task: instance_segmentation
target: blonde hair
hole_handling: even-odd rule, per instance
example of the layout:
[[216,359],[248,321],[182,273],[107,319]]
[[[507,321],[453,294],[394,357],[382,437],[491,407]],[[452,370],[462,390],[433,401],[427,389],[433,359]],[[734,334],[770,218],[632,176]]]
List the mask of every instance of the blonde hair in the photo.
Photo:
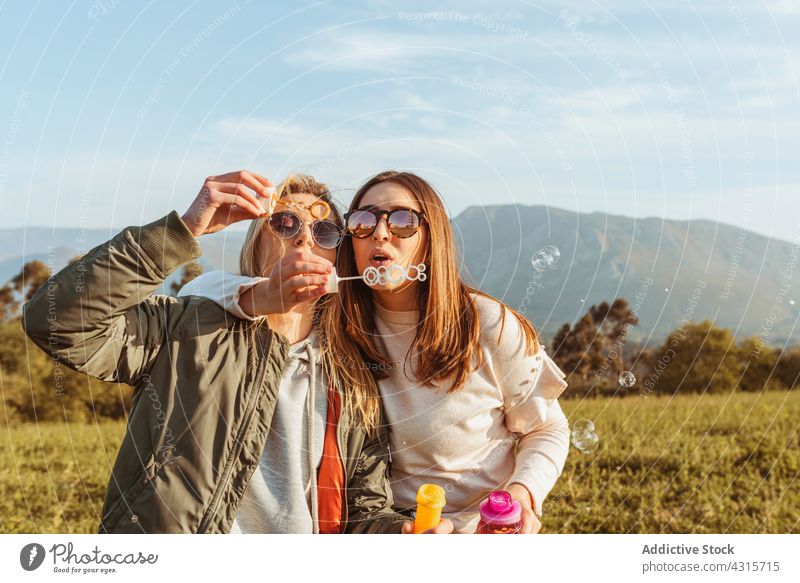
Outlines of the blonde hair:
[[[345,331],[321,329],[320,322],[327,320],[324,315],[336,302],[331,302],[332,296],[328,294],[317,300],[314,305],[314,328],[319,331],[321,365],[331,383],[338,388],[343,396],[343,410],[353,422],[362,426],[370,435],[374,435],[380,420],[380,400],[370,372],[361,359],[349,362],[333,353],[332,347],[339,343],[331,339]],[[285,247],[284,241],[272,233],[268,223],[268,217],[252,220],[240,253],[239,264],[241,274],[252,277],[265,276],[284,253]],[[327,220],[331,220],[343,229],[344,220],[332,197],[328,187],[311,176],[300,174],[291,174],[277,187],[276,192],[279,198],[292,194],[310,194],[330,204],[331,213]],[[255,347],[256,333],[259,326],[267,325],[264,318],[251,324],[251,346]],[[271,237],[269,244],[263,237]],[[255,362],[255,352],[250,362]]]

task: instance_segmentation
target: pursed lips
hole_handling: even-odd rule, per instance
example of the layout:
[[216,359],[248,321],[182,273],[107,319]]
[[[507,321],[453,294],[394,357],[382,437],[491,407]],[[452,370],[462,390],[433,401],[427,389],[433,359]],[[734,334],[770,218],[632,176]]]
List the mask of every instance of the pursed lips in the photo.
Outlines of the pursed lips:
[[387,250],[380,248],[371,251],[370,256],[370,265],[375,266],[373,267],[387,266],[392,263],[393,257]]

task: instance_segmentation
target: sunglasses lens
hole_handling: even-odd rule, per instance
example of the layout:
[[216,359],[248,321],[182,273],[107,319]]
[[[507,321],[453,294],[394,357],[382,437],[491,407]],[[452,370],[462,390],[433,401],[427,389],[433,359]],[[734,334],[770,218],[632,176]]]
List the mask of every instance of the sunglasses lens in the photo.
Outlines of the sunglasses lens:
[[389,215],[388,220],[391,232],[396,236],[402,238],[406,238],[411,236],[416,233],[420,225],[417,215],[407,210],[396,210]]
[[341,233],[339,228],[334,222],[321,220],[314,223],[312,228],[314,238],[318,245],[324,248],[329,249],[335,248],[339,244],[341,237]]
[[348,218],[347,228],[351,235],[357,238],[363,238],[369,236],[375,228],[377,223],[375,215],[373,213],[366,211],[355,211]]
[[284,239],[288,239],[294,236],[300,230],[300,218],[293,214],[294,213],[284,211],[276,213],[270,216],[269,222],[270,226],[274,232]]

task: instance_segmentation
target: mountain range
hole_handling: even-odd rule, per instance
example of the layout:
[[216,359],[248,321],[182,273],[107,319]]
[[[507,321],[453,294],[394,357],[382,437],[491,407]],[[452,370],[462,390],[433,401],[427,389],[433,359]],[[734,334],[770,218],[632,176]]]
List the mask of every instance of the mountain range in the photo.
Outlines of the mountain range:
[[[742,228],[706,220],[687,221],[617,216],[603,213],[579,213],[546,206],[499,205],[467,208],[452,221],[464,276],[468,282],[524,312],[547,339],[564,323],[577,321],[592,304],[622,296],[628,300],[640,321],[629,331],[629,339],[651,344],[660,341],[686,321],[712,320],[719,326],[731,328],[738,337],[758,335],[772,345],[800,342],[800,284],[792,285],[792,277],[800,277],[800,245],[763,236]],[[18,273],[24,262],[38,258],[56,272],[72,258],[111,238],[119,229],[20,227],[0,230],[0,281],[6,281]],[[245,234],[243,230],[227,230],[200,238],[203,255],[199,261],[205,269],[238,270],[238,256]],[[557,247],[557,260],[539,272],[531,261],[539,249]],[[175,273],[168,279],[162,291],[181,274]]]

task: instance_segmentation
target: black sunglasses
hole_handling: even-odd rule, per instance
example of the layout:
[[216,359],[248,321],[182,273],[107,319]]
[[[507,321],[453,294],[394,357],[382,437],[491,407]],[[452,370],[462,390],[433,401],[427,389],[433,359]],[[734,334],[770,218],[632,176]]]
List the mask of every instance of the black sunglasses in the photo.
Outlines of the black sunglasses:
[[[326,220],[317,220],[310,223],[312,236],[316,244],[325,249],[332,249],[337,247],[341,241],[342,235],[342,231],[336,223]],[[271,215],[269,219],[270,228],[279,236],[284,239],[289,239],[295,236],[301,229],[303,221],[298,215],[290,211],[281,211]]]
[[359,209],[344,214],[348,234],[356,238],[364,238],[373,234],[383,216],[387,217],[388,230],[395,236],[401,238],[407,238],[416,234],[425,218],[424,213],[410,208],[397,208],[399,209],[387,210]]

